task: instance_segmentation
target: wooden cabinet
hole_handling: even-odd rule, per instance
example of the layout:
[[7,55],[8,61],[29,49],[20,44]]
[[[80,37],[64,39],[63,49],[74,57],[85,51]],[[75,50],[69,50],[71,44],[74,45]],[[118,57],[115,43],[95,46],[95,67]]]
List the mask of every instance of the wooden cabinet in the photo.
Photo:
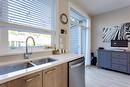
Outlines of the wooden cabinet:
[[98,59],[99,67],[106,68],[111,68],[111,52],[110,51],[100,50],[98,52]]
[[21,78],[8,82],[8,87],[42,87],[42,72],[37,72],[39,73],[35,73]]
[[27,87],[42,87],[42,72],[39,72],[31,75],[29,75],[25,77],[24,78],[26,86]]
[[68,64],[66,63],[64,64],[62,64],[60,68],[62,69],[60,69],[61,71],[61,75],[60,73],[61,77],[61,81],[60,79],[61,83],[61,87],[68,87]]
[[7,83],[8,85],[8,87],[26,87],[26,84],[24,79],[22,78],[18,78],[20,79],[13,80]]
[[63,64],[58,66],[45,70],[44,72],[43,70],[43,85],[44,83],[43,87],[67,87],[67,64]]
[[0,87],[7,87],[7,86],[6,82],[5,84],[1,84]]
[[57,87],[57,80],[56,82],[57,76],[56,77],[57,71],[57,67],[53,67],[53,68],[48,69],[43,72],[43,84],[44,86],[42,87]]
[[10,81],[4,84],[0,85],[0,87],[66,87],[68,86],[67,81],[68,83],[68,74],[67,76],[68,72],[68,64],[66,63],[64,64],[62,64],[48,69],[43,71],[39,72],[29,75],[25,76],[21,78]]

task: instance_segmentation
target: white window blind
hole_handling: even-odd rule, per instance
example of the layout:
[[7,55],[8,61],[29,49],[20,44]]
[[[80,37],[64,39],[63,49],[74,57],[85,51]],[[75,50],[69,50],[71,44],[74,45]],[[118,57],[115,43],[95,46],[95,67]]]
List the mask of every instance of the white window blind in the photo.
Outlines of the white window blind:
[[28,36],[33,36],[36,42],[36,47],[50,46],[53,45],[53,35],[55,35],[55,28],[54,30],[55,24],[55,10],[56,12],[55,5],[55,1],[57,0],[0,0],[0,30],[5,30],[6,28],[6,34],[5,36],[9,38],[6,38],[6,42],[8,42],[8,46],[7,47],[7,43],[5,47],[14,48],[12,49],[23,47],[25,47],[25,41]]
[[30,26],[32,27],[36,27],[42,29],[51,30],[53,26],[54,22],[54,12],[55,6],[54,1],[56,0],[0,0],[0,17],[1,21],[4,21],[5,22],[17,24]]

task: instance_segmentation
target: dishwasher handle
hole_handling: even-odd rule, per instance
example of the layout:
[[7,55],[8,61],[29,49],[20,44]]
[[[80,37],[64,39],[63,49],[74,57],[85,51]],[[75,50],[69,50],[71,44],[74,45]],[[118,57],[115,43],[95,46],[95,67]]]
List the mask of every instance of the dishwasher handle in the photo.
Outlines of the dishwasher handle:
[[79,63],[74,65],[71,65],[70,68],[74,68],[84,65],[84,62]]

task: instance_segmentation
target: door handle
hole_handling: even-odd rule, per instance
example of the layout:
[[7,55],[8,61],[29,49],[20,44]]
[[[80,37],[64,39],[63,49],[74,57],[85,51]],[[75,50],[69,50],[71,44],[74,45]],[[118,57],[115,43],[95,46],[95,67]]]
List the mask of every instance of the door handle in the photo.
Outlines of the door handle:
[[32,77],[33,78],[26,79],[26,81],[27,83],[33,81],[35,79],[40,77],[40,74],[38,74]]
[[70,66],[70,68],[73,68],[78,67],[84,64],[84,62],[81,62],[81,63],[74,65]]
[[45,72],[47,74],[52,72],[57,69],[55,68],[53,68]]

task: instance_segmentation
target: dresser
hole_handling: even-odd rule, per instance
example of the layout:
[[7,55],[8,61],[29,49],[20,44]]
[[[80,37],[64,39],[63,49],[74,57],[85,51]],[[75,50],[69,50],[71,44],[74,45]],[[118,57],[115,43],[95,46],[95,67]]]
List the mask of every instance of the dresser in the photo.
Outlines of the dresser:
[[100,68],[104,68],[113,70],[122,72],[127,73],[129,73],[130,75],[130,52],[120,51],[106,50],[98,50],[98,65]]

